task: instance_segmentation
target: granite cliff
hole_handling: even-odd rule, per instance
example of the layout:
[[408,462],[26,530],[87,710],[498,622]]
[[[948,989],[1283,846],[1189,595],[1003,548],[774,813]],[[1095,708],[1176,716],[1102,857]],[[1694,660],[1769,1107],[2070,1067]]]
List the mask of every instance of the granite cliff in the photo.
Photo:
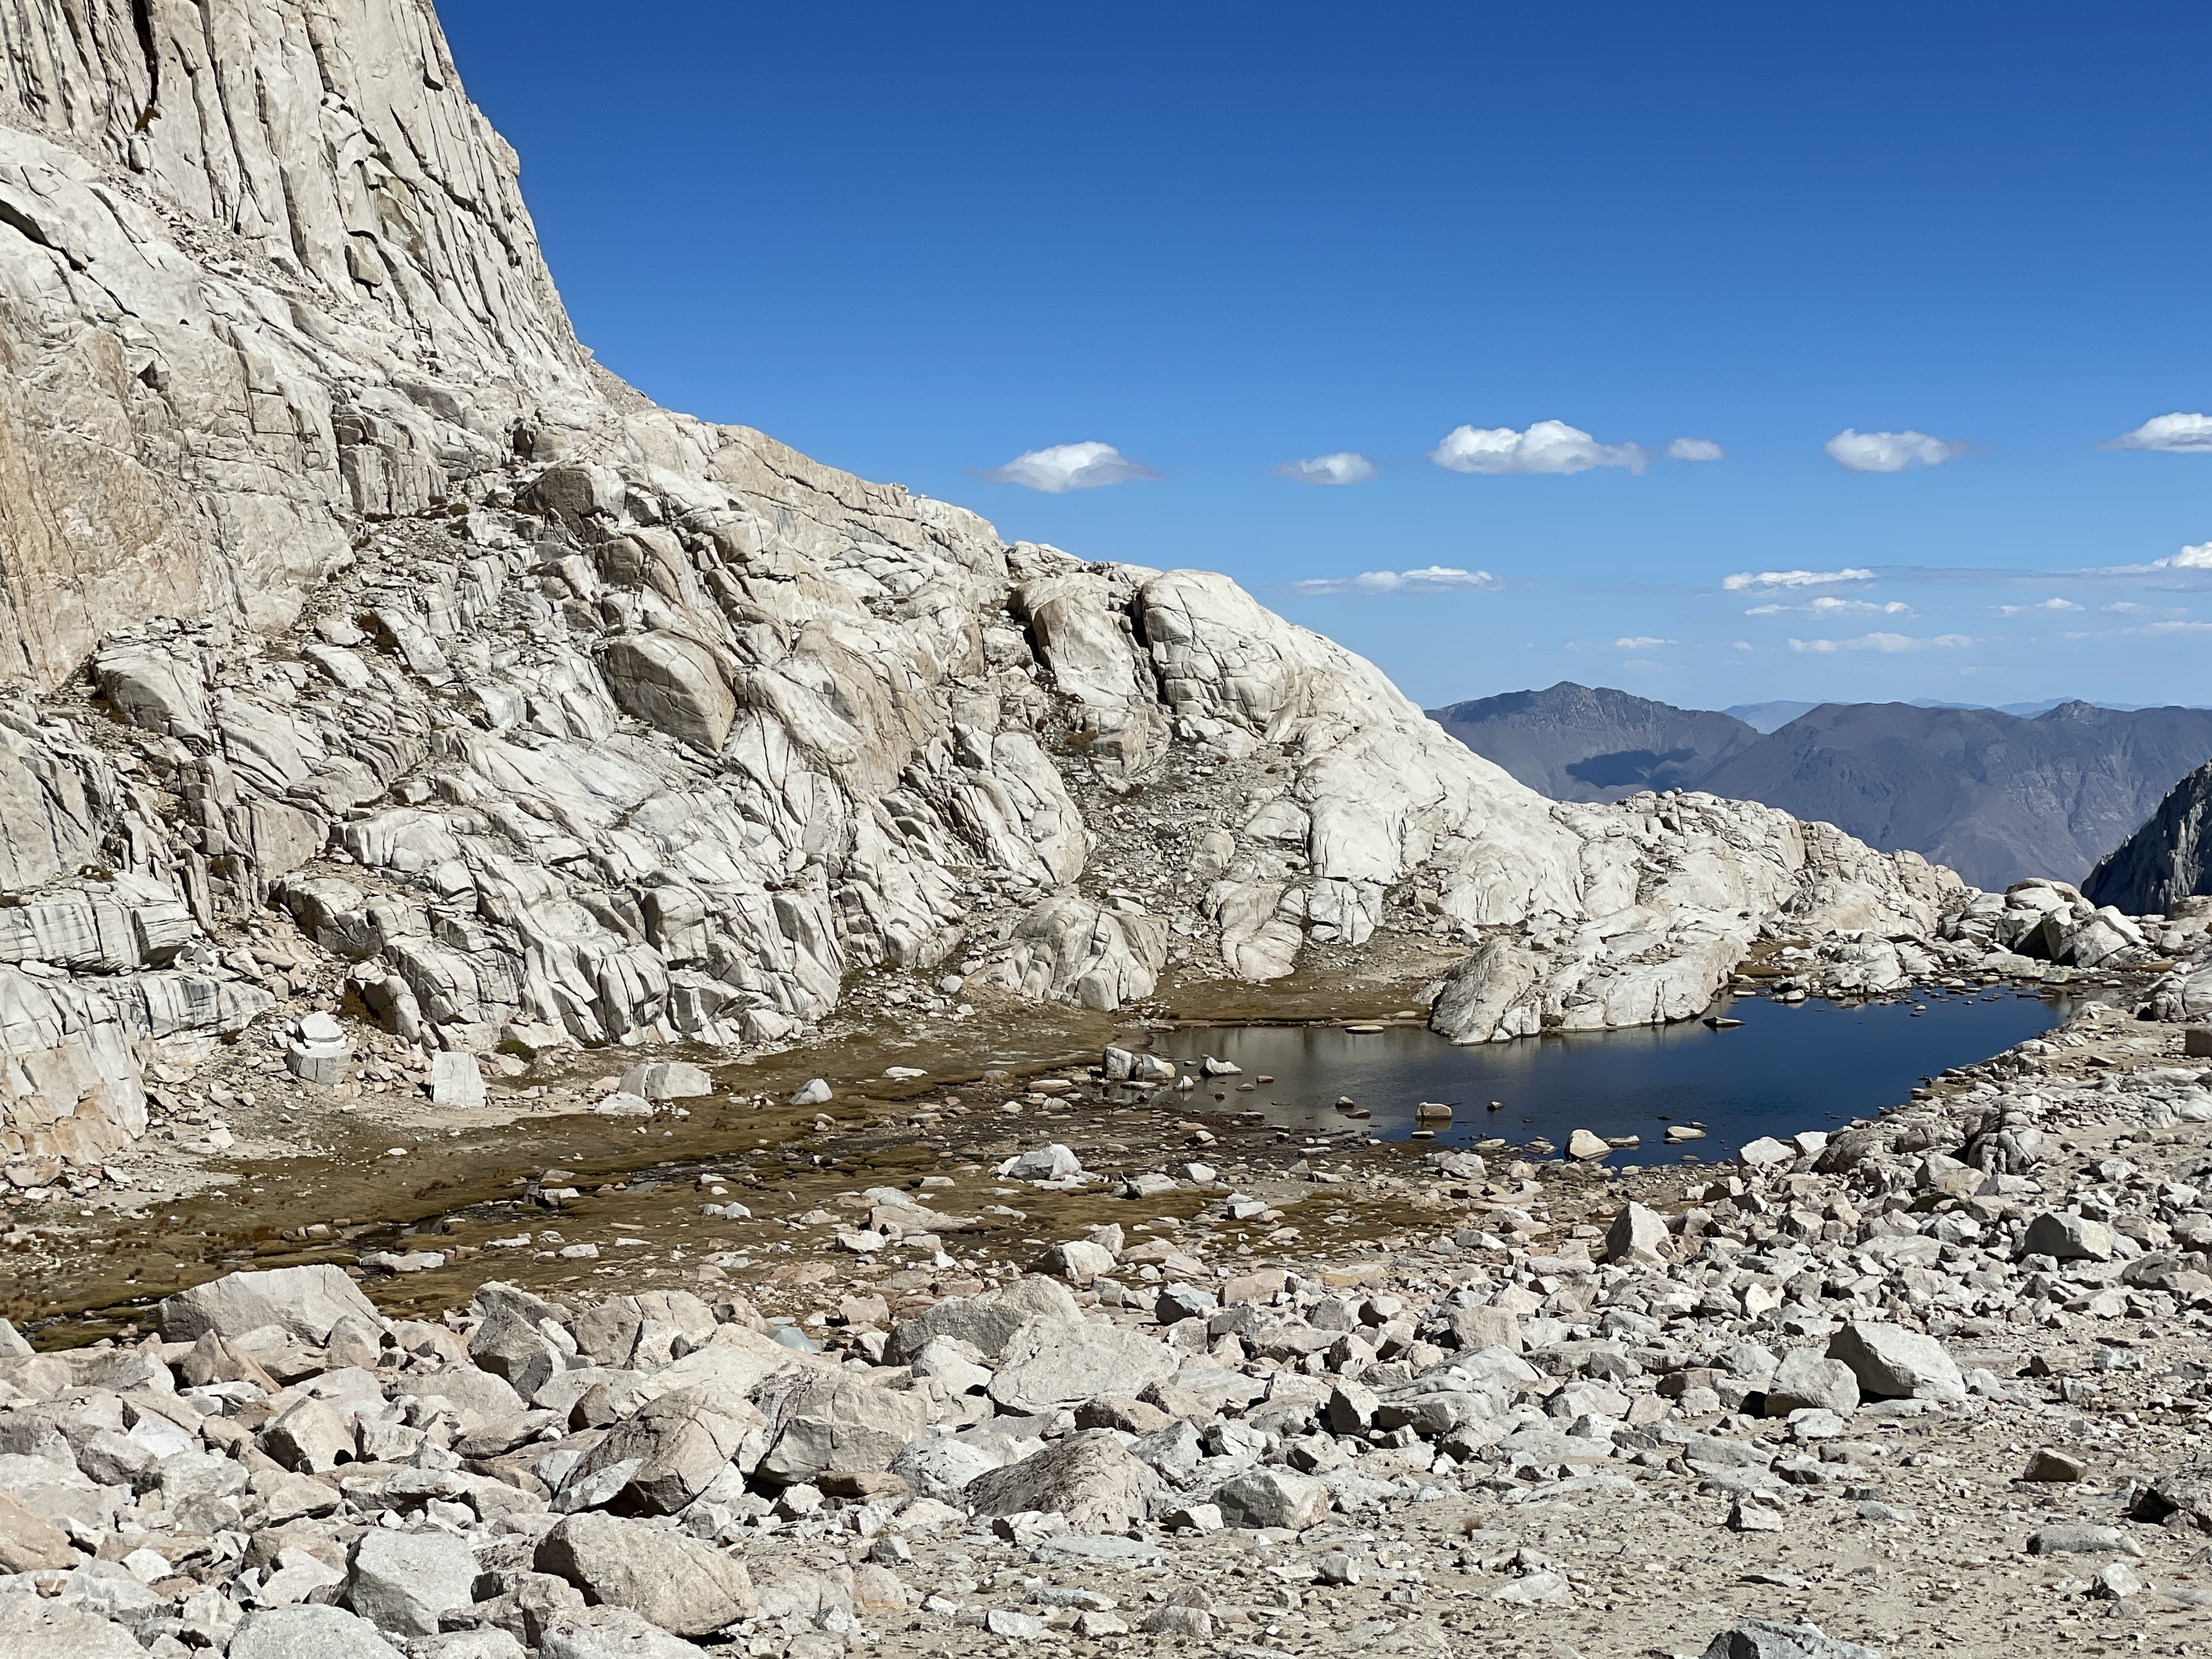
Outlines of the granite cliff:
[[2212,764],[2206,764],[2180,780],[2140,827],[2099,862],[2083,886],[2094,901],[2136,912],[2172,913],[2212,890],[2212,848],[2206,846],[2203,835],[2207,801],[2212,801]]
[[1683,1017],[1702,1007],[1761,929],[1929,935],[1969,896],[1949,872],[1762,806],[1676,795],[1607,806],[1552,804],[1444,735],[1368,663],[1272,615],[1220,575],[1100,563],[1001,538],[976,514],[818,465],[757,432],[663,411],[594,366],[568,326],[520,197],[517,159],[463,94],[431,8],[411,0],[207,0],[137,8],[64,0],[0,16],[0,1038],[10,1150],[95,1163],[143,1122],[143,1066],[189,1061],[274,1007],[365,1011],[428,1050],[681,1040],[760,1046],[803,1036],[867,969],[910,974],[914,1018],[957,1020],[959,998],[994,994],[1120,1007],[1150,996],[1164,973],[1279,980],[1307,959],[1405,937],[1459,957],[1437,1018],[1460,1041]]

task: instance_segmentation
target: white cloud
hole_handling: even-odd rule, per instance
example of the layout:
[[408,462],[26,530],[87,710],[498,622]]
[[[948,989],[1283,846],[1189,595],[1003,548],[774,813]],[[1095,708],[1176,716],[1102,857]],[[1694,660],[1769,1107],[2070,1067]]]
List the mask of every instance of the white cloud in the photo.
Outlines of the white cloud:
[[1861,433],[1848,428],[1825,444],[1824,452],[1840,466],[1854,471],[1891,473],[1913,467],[1937,465],[1967,452],[1972,447],[1965,442],[1942,440],[1915,431]]
[[1835,585],[1850,582],[1871,581],[1875,574],[1870,568],[1845,568],[1838,571],[1820,572],[1802,569],[1734,574],[1724,578],[1721,586],[1724,591],[1735,592],[1751,589],[1786,589]]
[[2127,635],[2162,635],[2180,633],[2212,632],[2212,622],[2168,620],[2121,630]]
[[2147,563],[2092,568],[2079,574],[2104,577],[2144,574],[2178,570],[2204,571],[2212,569],[2212,541],[2203,544],[2185,545],[2174,554]]
[[1670,441],[1663,452],[1668,459],[1688,462],[1712,462],[1726,459],[1726,453],[1721,445],[1709,439],[1682,436]]
[[1157,479],[1160,475],[1155,471],[1125,456],[1114,446],[1093,441],[1055,446],[1025,453],[1002,465],[981,473],[986,482],[1015,484],[1039,492],[1056,494],[1107,486],[1131,481]]
[[1601,466],[1620,466],[1640,475],[1648,463],[1649,453],[1635,444],[1614,446],[1598,443],[1589,434],[1559,421],[1536,421],[1524,431],[1460,426],[1446,435],[1429,456],[1436,465],[1458,472],[1489,474],[1571,474]]
[[2044,612],[2072,612],[2083,611],[2084,606],[2057,596],[2041,602],[2015,605],[2003,605],[1997,607],[1998,613],[2008,617]]
[[1433,566],[1401,572],[1378,571],[1364,573],[1350,578],[1304,580],[1290,584],[1292,592],[1306,594],[1433,594],[1489,591],[1503,585],[1487,571]]
[[1737,651],[1750,652],[1755,648],[1751,642],[1745,641],[1738,641],[1732,643],[1731,648]]
[[1885,632],[1873,632],[1853,639],[1839,641],[1825,639],[1801,640],[1792,637],[1788,642],[1793,651],[1826,654],[1844,651],[1872,651],[1885,654],[1896,654],[1929,649],[1970,647],[1973,642],[1969,636],[1954,634],[1920,638]]
[[1653,647],[1677,643],[1674,640],[1651,636],[1625,636],[1613,640],[1613,644],[1615,648],[1638,649]]
[[1771,616],[1791,611],[1821,617],[1851,615],[1877,615],[1911,618],[1917,615],[1909,605],[1898,601],[1879,602],[1839,599],[1824,594],[1804,605],[1791,606],[1772,602],[1747,609],[1746,616]]
[[2100,607],[2104,612],[2121,615],[2177,618],[2185,617],[2188,614],[2187,607],[2157,607],[2140,603],[2121,601]]
[[2107,442],[2106,448],[2171,453],[2212,453],[2212,417],[2200,413],[2176,412],[2152,418],[2137,428]]
[[1379,475],[1374,461],[1355,452],[1337,452],[1315,458],[1278,464],[1272,471],[1275,476],[1309,484],[1326,486],[1343,486],[1369,482]]

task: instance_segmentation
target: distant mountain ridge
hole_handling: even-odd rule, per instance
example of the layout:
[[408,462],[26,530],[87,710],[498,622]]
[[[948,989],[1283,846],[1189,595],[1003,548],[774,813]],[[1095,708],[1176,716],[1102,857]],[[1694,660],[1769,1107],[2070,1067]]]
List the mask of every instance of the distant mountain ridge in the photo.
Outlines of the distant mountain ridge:
[[[1443,729],[1534,788],[1561,800],[1612,801],[1644,788],[1691,788],[1778,806],[1800,817],[1825,820],[1887,852],[1910,848],[1981,886],[1996,890],[2032,874],[2079,881],[2149,817],[2170,789],[2212,757],[2212,710],[2177,707],[2121,710],[2069,701],[2029,717],[1994,709],[1879,703],[1815,705],[1767,732],[1729,713],[1687,709],[1612,690],[1563,682],[1543,690],[1509,693],[1430,711]],[[1782,708],[1747,704],[1743,712],[1773,715]]]

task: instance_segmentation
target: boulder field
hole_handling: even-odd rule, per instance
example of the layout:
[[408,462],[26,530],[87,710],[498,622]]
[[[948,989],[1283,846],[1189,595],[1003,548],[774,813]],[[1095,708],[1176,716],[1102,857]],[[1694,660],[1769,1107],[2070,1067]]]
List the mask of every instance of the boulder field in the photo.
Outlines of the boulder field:
[[[1843,1658],[1926,1651],[1996,1656],[2063,1640],[2184,1651],[2212,1603],[2212,1091],[2169,1029],[2103,1014],[1942,1079],[1878,1120],[1751,1144],[1729,1163],[1603,1178],[1581,1168],[1400,1148],[1399,1176],[1347,1176],[1300,1159],[1291,1180],[1394,1182],[1437,1228],[1387,1246],[1238,1255],[1179,1224],[1133,1244],[1160,1186],[1125,1182],[1123,1213],[1038,1255],[898,1275],[896,1303],[806,1268],[807,1246],[751,1281],[702,1263],[681,1287],[658,1267],[548,1296],[493,1279],[439,1319],[386,1318],[338,1265],[240,1272],[170,1295],[143,1334],[0,1360],[0,1640],[9,1652],[434,1658],[1066,1651],[1667,1653]],[[849,1231],[814,1247],[828,1260],[960,1219],[938,1212],[952,1179],[860,1194],[875,1245]],[[996,1179],[1041,1214],[1089,1177],[1062,1146],[1006,1158]],[[1226,1163],[1178,1171],[1233,1217],[1262,1171]]]

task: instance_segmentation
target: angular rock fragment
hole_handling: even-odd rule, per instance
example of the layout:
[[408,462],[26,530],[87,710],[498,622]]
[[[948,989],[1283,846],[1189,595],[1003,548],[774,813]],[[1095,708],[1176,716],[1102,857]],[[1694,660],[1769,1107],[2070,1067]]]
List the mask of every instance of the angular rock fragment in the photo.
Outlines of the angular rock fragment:
[[1019,1462],[976,1476],[968,1483],[962,1495],[978,1516],[1008,1516],[1036,1511],[1064,1516],[1070,1528],[1081,1533],[1122,1532],[1145,1517],[1152,1496],[1159,1488],[1158,1474],[1125,1449],[1110,1432],[1097,1431],[1073,1435]]
[[1809,1623],[1795,1626],[1749,1618],[1716,1636],[1705,1650],[1704,1659],[1883,1659],[1881,1650],[1831,1638]]
[[232,1273],[165,1298],[158,1308],[163,1336],[170,1341],[191,1342],[210,1331],[228,1340],[272,1325],[310,1346],[321,1346],[341,1319],[356,1319],[371,1330],[381,1328],[381,1316],[340,1267],[325,1265]]
[[1936,1338],[1875,1322],[1855,1322],[1842,1328],[1830,1340],[1826,1357],[1841,1361],[1853,1372],[1863,1395],[1876,1398],[1912,1398],[1955,1401],[1967,1397],[1964,1380],[1955,1362]]
[[662,1630],[685,1636],[701,1636],[724,1628],[750,1613],[757,1604],[745,1567],[732,1556],[685,1534],[611,1516],[586,1513],[568,1516],[544,1534],[537,1546],[532,1564],[537,1571],[557,1575],[581,1590],[590,1604],[628,1609]]

